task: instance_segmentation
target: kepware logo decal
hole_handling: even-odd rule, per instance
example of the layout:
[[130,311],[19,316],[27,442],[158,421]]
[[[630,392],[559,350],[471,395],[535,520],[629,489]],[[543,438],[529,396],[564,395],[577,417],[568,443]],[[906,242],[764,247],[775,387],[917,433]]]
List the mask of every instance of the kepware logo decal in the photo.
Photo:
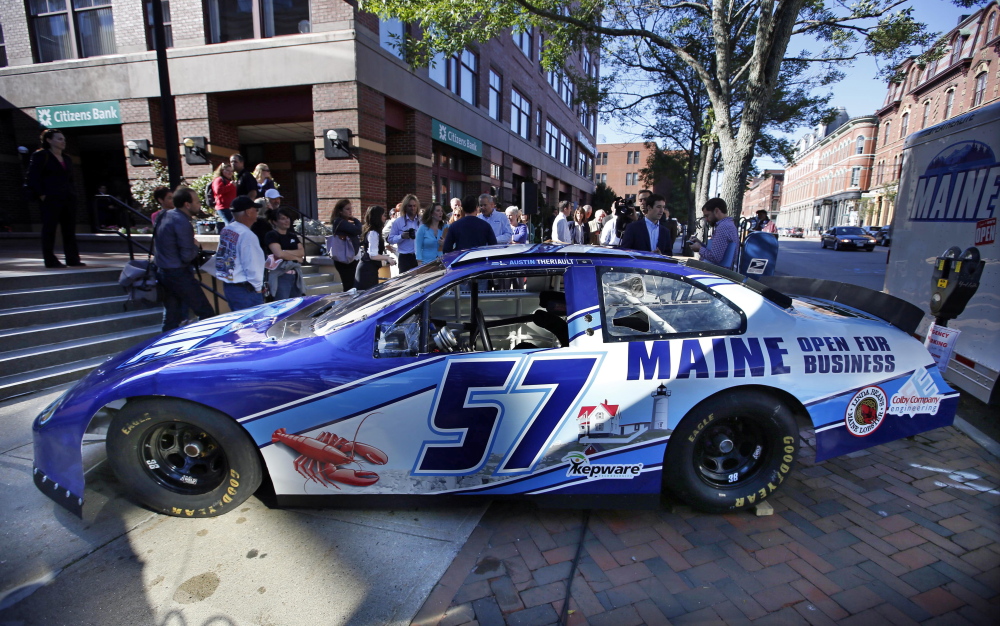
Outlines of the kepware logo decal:
[[641,463],[631,464],[609,464],[591,465],[588,457],[583,452],[573,452],[563,457],[562,461],[570,463],[567,473],[567,477],[585,477],[589,480],[605,478],[616,479],[632,479],[640,474],[643,466]]
[[876,430],[883,421],[888,404],[886,395],[882,389],[876,386],[868,386],[857,392],[848,405],[845,417],[845,423],[848,429],[853,435],[861,437],[867,436]]

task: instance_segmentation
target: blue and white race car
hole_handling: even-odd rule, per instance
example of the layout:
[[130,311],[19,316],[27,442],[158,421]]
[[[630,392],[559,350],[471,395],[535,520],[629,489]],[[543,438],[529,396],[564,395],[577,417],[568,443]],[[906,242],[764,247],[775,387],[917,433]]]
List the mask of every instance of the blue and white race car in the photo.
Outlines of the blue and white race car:
[[211,318],[166,334],[106,361],[45,410],[34,423],[35,482],[50,498],[81,514],[85,484],[80,443],[106,431],[107,459],[133,499],[165,515],[209,517],[234,509],[254,492],[267,472],[279,505],[362,504],[375,495],[397,505],[407,496],[540,496],[548,506],[656,505],[664,491],[706,511],[731,511],[756,504],[774,492],[793,469],[801,428],[815,429],[818,461],[953,423],[957,399],[924,347],[908,334],[920,320],[920,310],[888,296],[836,283],[792,282],[796,298],[710,265],[637,252],[587,246],[519,245],[453,253],[363,293],[292,299]]

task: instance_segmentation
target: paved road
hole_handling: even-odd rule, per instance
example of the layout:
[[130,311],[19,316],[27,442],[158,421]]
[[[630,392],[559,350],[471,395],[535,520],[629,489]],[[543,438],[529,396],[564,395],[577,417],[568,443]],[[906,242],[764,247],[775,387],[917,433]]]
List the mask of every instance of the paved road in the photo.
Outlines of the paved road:
[[857,285],[882,292],[884,285],[887,257],[891,248],[876,247],[873,252],[857,251],[835,251],[831,249],[822,249],[819,239],[804,239],[783,238],[779,239],[779,252],[776,268],[776,274],[786,276],[806,276],[814,278],[844,282]]
[[58,390],[0,404],[0,565],[0,625],[31,624],[187,624],[407,624],[476,525],[486,507],[455,508],[447,510],[271,510],[252,497],[240,511],[214,519],[192,520],[159,516],[125,501],[113,474],[102,464],[88,476],[87,504],[83,521],[60,509],[35,489],[31,479],[31,420],[62,391]]

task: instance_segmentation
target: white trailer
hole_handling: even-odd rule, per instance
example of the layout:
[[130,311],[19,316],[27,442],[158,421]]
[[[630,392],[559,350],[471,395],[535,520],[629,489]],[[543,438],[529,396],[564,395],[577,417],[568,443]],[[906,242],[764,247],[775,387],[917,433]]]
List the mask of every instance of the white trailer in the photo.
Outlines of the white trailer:
[[892,243],[885,280],[885,291],[919,307],[927,314],[916,333],[924,338],[934,320],[931,316],[932,276],[937,260],[948,248],[956,246],[963,250],[974,246],[985,264],[979,286],[961,314],[946,325],[961,331],[945,374],[949,382],[985,402],[994,404],[1000,401],[997,380],[1000,369],[1000,256],[996,242],[997,220],[1000,207],[1000,103],[994,103],[910,135],[905,142],[902,170],[892,228]]

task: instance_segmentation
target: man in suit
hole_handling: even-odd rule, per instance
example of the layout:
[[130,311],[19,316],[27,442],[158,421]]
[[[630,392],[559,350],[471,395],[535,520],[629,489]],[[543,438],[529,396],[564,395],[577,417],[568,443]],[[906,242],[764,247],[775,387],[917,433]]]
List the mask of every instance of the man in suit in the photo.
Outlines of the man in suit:
[[477,196],[465,196],[462,202],[463,217],[449,226],[446,232],[443,247],[443,253],[485,246],[497,245],[497,238],[491,225],[487,221],[477,218],[478,202]]
[[645,199],[644,218],[636,221],[627,226],[622,236],[622,240],[619,247],[642,251],[648,251],[668,255],[672,253],[673,247],[673,237],[669,227],[665,224],[661,224],[660,219],[666,208],[666,202],[664,197],[658,194],[653,194]]

